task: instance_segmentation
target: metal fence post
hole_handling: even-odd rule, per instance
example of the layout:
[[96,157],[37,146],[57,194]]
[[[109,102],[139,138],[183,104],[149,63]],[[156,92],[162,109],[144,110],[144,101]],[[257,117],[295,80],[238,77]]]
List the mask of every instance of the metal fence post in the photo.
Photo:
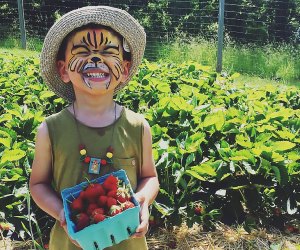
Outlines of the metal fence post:
[[225,0],[219,0],[219,8],[218,27],[218,41],[217,58],[217,62],[216,71],[220,73],[222,70],[222,58],[223,46],[224,28],[224,14],[225,4]]
[[21,34],[21,45],[23,49],[26,49],[26,39],[25,22],[24,15],[23,0],[17,0],[18,4],[19,21],[20,28]]

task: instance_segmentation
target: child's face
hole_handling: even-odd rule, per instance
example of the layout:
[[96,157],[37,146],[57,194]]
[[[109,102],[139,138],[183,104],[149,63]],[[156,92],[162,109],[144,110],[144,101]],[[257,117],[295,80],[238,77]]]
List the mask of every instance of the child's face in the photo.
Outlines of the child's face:
[[112,90],[120,83],[127,79],[129,68],[129,62],[123,60],[122,40],[112,32],[105,29],[85,29],[78,32],[68,40],[65,56],[65,62],[58,62],[58,66],[61,77],[66,82],[72,81],[74,88],[80,89],[91,93],[95,93]]

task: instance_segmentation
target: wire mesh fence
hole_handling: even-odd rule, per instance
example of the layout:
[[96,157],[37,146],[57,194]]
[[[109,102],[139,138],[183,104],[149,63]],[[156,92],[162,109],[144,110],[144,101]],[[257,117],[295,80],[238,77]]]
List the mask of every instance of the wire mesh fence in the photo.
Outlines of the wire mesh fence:
[[[60,16],[71,10],[88,5],[107,5],[124,9],[136,18],[144,27],[147,33],[147,42],[146,57],[151,60],[155,60],[165,53],[168,53],[168,45],[177,41],[180,44],[188,44],[194,41],[210,41],[213,46],[217,47],[218,31],[219,0],[153,0],[147,1],[135,0],[113,0],[97,1],[85,0],[81,1],[77,0],[24,0],[23,6],[27,39],[29,41],[33,41],[38,51],[43,39],[49,29]],[[299,43],[300,35],[300,0],[225,0],[225,18],[224,22],[225,42],[264,44],[272,42]],[[14,38],[20,38],[17,0],[0,0],[0,27],[1,41],[10,41]]]

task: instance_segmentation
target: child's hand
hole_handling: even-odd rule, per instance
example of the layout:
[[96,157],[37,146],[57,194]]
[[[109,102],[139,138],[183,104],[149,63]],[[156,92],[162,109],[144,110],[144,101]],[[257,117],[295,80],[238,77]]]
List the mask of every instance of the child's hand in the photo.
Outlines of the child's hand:
[[[63,228],[67,234],[68,236],[67,226],[65,216],[64,210],[62,209],[59,216],[59,220],[60,224]],[[74,240],[70,237],[69,237],[72,243],[76,245],[76,246],[81,248],[79,244],[78,245],[77,241]]]
[[140,204],[140,209],[141,207],[140,214],[140,225],[137,227],[136,232],[136,233],[131,236],[134,238],[139,238],[145,236],[146,232],[147,234],[149,223],[149,213],[148,204],[149,203],[145,202],[145,197],[140,194],[141,193],[137,193],[134,195],[136,199]]

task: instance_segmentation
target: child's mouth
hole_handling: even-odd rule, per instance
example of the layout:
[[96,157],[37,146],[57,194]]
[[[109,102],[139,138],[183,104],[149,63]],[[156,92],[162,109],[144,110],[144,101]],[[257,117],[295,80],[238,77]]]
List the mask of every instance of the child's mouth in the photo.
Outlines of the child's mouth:
[[97,67],[95,67],[87,64],[82,72],[82,76],[85,83],[89,88],[92,88],[92,85],[95,84],[104,84],[104,85],[107,89],[110,83],[111,75],[110,77],[110,72],[107,66],[102,64]]
[[86,72],[88,73],[83,73],[83,77],[90,81],[97,81],[95,82],[106,80],[109,76],[109,74],[107,73],[101,72],[97,72],[91,73],[93,72]]

